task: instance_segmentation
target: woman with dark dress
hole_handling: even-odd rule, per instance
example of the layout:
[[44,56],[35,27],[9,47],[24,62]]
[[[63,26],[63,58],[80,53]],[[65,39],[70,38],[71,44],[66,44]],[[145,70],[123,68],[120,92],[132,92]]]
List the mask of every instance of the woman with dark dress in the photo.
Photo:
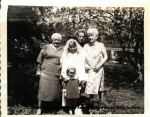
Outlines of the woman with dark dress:
[[47,45],[41,50],[37,59],[38,65],[39,70],[40,68],[40,75],[39,73],[40,79],[39,83],[38,100],[38,108],[37,113],[38,115],[41,114],[41,106],[43,101],[49,102],[56,101],[60,98],[60,82],[59,84],[60,76],[59,74],[60,70],[60,58],[62,54],[62,47],[60,45],[62,38],[62,37],[59,33],[55,33],[51,36],[52,42],[52,44]]

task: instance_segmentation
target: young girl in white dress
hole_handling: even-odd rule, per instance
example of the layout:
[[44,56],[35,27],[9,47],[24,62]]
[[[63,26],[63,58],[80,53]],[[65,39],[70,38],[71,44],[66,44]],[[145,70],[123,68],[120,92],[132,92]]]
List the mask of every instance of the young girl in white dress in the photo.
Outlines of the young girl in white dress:
[[[85,69],[84,66],[85,60],[84,53],[82,47],[78,44],[76,40],[72,39],[69,39],[66,44],[64,48],[63,53],[61,59],[61,68],[62,66],[61,74],[63,78],[64,81],[66,81],[70,79],[68,76],[70,74],[67,74],[67,71],[70,66],[74,66],[76,73],[76,77],[73,79],[77,78],[75,79],[78,79],[79,83],[84,80],[85,82],[87,78],[86,77]],[[63,101],[62,106],[66,106],[64,98],[63,97],[62,103]],[[79,98],[78,96],[74,98]],[[69,87],[71,87],[70,85]]]

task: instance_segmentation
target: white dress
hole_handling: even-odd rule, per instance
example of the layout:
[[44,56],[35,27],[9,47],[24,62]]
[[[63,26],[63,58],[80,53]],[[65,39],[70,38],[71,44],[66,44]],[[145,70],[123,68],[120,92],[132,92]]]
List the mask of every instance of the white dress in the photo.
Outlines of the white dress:
[[83,56],[84,55],[80,55],[76,53],[67,53],[67,55],[66,56],[64,61],[63,59],[62,66],[61,75],[64,77],[66,77],[66,71],[68,67],[73,66],[76,68],[76,72],[78,80],[81,80],[79,81],[83,80],[87,80],[87,77],[85,73],[84,62],[85,62]]
[[[70,39],[65,46],[63,52],[62,56],[60,60],[61,64],[61,74],[63,78],[67,78],[67,74],[66,72],[68,68],[68,67],[73,66],[76,68],[76,78],[80,81],[84,80],[85,82],[87,79],[87,74],[85,72],[85,68],[84,66],[85,62],[85,58],[84,54],[85,55],[83,51],[82,46],[81,48],[77,42],[76,41],[77,47],[78,50],[74,53],[72,53],[68,52],[68,45],[69,41],[73,40],[71,39]],[[62,92],[62,106],[66,106],[66,101],[64,96],[64,92]]]

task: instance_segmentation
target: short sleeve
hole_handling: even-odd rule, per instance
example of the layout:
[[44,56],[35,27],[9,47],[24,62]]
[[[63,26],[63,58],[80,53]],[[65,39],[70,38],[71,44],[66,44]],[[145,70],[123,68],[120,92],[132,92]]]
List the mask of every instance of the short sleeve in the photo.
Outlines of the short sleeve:
[[45,53],[45,49],[43,48],[40,52],[38,56],[37,61],[39,64],[42,64],[43,58]]
[[103,53],[103,54],[107,54],[106,49],[103,43],[101,43],[101,49]]

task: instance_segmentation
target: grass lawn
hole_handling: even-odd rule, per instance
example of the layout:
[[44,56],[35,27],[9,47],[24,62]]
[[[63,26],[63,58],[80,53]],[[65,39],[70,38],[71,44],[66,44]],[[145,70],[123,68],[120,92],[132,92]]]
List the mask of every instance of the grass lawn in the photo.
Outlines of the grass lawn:
[[[143,114],[144,112],[144,85],[140,83],[138,83],[133,86],[131,86],[131,84],[134,80],[136,76],[136,75],[132,66],[120,64],[116,64],[108,62],[107,62],[104,67],[105,71],[105,90],[104,94],[105,98],[104,99],[104,103],[101,105],[102,109],[101,113],[104,114],[110,113],[115,114]],[[25,115],[31,114],[35,114],[37,109],[35,108],[37,107],[29,106],[16,105],[11,106],[11,104],[8,108],[8,114],[27,114]],[[46,112],[42,114],[68,114],[63,111],[59,110],[56,112],[50,112],[52,113]],[[12,99],[8,99],[9,102]]]
[[109,62],[105,64],[105,98],[104,105],[107,107],[112,107],[110,111],[110,108],[106,109],[106,110],[116,114],[134,114],[138,113],[140,114],[144,113],[144,88],[143,84],[139,83],[138,83],[133,86],[131,86],[136,76],[133,67],[126,65],[109,63]]

